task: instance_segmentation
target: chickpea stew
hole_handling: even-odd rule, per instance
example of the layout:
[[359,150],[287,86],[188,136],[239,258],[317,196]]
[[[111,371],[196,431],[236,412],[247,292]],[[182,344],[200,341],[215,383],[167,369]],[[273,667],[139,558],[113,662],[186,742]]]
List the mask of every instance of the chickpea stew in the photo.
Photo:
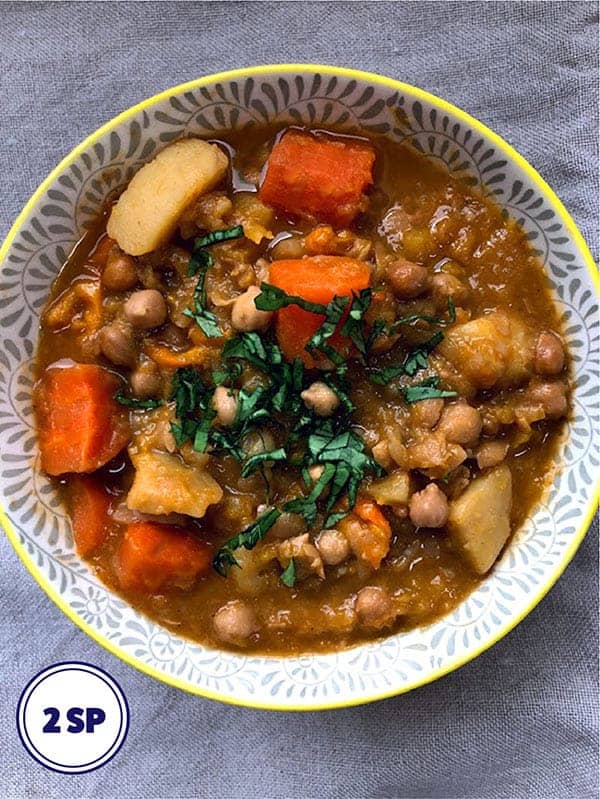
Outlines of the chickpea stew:
[[75,249],[56,280],[42,316],[35,401],[42,469],[57,480],[70,512],[75,546],[105,583],[159,623],[206,645],[275,654],[333,650],[429,622],[453,609],[483,579],[547,486],[570,401],[567,355],[543,270],[522,229],[494,204],[407,145],[320,130],[259,128],[211,142],[188,138],[169,145],[140,170]]

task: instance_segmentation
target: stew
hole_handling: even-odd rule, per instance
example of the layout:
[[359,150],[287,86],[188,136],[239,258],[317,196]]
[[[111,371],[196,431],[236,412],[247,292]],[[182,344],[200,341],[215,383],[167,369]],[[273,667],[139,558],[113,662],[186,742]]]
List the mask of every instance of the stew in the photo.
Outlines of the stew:
[[107,584],[159,623],[200,642],[219,647],[288,654],[340,648],[428,622],[450,611],[481,582],[548,485],[559,437],[569,411],[570,394],[565,347],[543,269],[523,230],[501,209],[412,148],[387,140],[300,129],[259,128],[211,142],[190,138],[171,144],[140,170],[80,242],[55,281],[42,318],[37,364],[36,407],[42,468],[57,481],[70,511],[76,548]]

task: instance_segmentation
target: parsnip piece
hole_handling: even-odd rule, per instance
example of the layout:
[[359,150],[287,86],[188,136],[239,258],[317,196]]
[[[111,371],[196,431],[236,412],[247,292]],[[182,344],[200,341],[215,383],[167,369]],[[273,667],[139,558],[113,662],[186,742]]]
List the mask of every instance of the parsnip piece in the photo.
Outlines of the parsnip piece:
[[107,225],[108,235],[117,241],[120,248],[128,254],[136,256],[156,250],[169,238],[185,208],[199,196],[215,187],[224,175],[228,164],[227,157],[218,147],[201,140],[188,138],[176,142],[167,147],[136,173],[114,207]]
[[409,495],[409,476],[407,472],[403,470],[395,470],[385,477],[374,481],[367,486],[364,490],[368,495],[374,498],[378,505],[400,505],[408,503]]
[[462,324],[454,325],[446,331],[444,339],[437,347],[436,353],[442,356],[467,377],[474,388],[486,389],[516,386],[530,378],[533,372],[533,362],[535,338],[525,321],[517,315],[497,311]]
[[448,529],[454,544],[477,574],[484,574],[491,568],[507,540],[510,533],[510,515],[512,503],[512,481],[510,469],[505,463],[477,477],[457,499],[451,502],[448,523]]
[[175,455],[159,452],[148,452],[130,456],[136,470],[134,481],[126,499],[128,509],[156,515],[179,513],[198,518],[203,517],[209,505],[219,502],[223,494],[222,489],[207,471],[186,465]]

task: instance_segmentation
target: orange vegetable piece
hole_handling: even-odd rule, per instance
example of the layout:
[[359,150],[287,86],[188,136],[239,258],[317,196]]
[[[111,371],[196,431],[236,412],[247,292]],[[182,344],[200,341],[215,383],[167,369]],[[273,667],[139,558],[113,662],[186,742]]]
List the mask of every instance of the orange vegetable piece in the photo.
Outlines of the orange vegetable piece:
[[110,502],[110,496],[104,489],[101,484],[92,477],[75,477],[69,482],[68,491],[73,537],[78,554],[83,557],[87,557],[104,543],[109,532],[111,521],[109,516]]
[[161,367],[174,369],[186,366],[194,365],[198,366],[206,363],[210,352],[206,346],[195,346],[183,351],[176,351],[165,345],[154,342],[148,342],[144,348],[145,354]]
[[116,243],[114,239],[112,239],[105,234],[97,243],[89,258],[89,263],[95,267],[103,269],[106,264],[110,252]]
[[[331,301],[334,296],[351,296],[370,285],[370,269],[366,263],[347,257],[322,255],[296,260],[283,260],[273,262],[270,266],[269,282],[289,294],[299,296],[306,300],[324,305]],[[309,368],[318,364],[305,347],[324,319],[323,315],[315,314],[295,306],[290,306],[277,312],[276,321],[276,331],[278,342],[284,354],[290,361],[298,356]],[[330,345],[339,350],[350,347],[350,342],[336,332],[329,340]],[[340,328],[346,318],[340,321]]]
[[130,440],[129,416],[127,410],[115,401],[114,396],[121,384],[117,377],[100,366],[88,364],[76,364],[68,367],[50,367],[44,374],[36,391],[36,408],[38,415],[38,433],[42,467],[48,474],[58,475],[70,472],[83,473],[95,471],[117,455]]
[[374,569],[379,569],[382,560],[388,553],[391,540],[391,528],[387,520],[377,504],[373,500],[363,497],[358,497],[353,512],[339,522],[338,526],[340,530],[346,537],[352,550],[360,559],[365,561]]
[[211,565],[211,554],[209,545],[200,541],[188,532],[178,527],[150,522],[141,522],[128,525],[117,556],[116,567],[121,587],[127,590],[135,590],[153,593],[172,588],[189,588],[198,577],[209,572]]
[[298,216],[313,216],[341,225],[348,225],[365,205],[364,191],[372,182],[372,169],[375,157],[373,149],[364,143],[348,140],[341,140],[293,130],[284,134],[274,147],[267,162],[266,173],[258,194],[262,202]]

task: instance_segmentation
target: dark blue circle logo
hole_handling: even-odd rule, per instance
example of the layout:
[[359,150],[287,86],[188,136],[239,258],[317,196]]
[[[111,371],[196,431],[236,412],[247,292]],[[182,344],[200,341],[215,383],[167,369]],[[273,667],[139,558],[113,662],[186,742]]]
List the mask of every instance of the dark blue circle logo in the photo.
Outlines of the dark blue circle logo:
[[125,741],[129,726],[129,709],[124,693],[114,678],[98,667],[82,662],[65,662],[52,665],[39,673],[29,682],[22,693],[17,706],[17,729],[23,745],[32,757],[46,768],[63,773],[79,774],[94,770],[104,765],[115,756]]

